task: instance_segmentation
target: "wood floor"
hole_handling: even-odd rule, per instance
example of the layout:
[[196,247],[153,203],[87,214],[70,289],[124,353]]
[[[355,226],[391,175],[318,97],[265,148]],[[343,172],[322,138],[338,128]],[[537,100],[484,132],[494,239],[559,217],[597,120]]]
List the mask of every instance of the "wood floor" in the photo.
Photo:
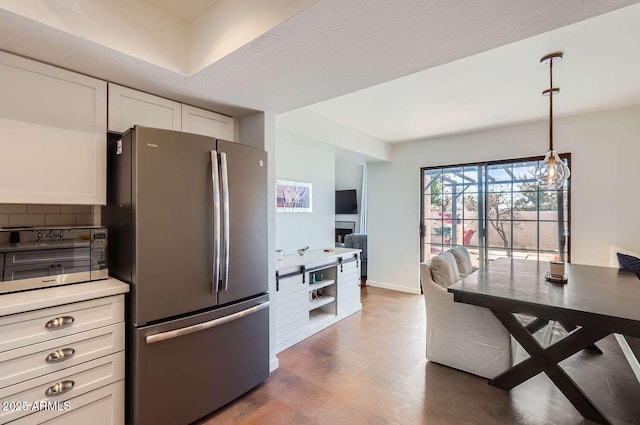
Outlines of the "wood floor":
[[[545,375],[540,375],[509,392],[490,387],[487,380],[425,361],[425,311],[422,296],[407,294],[366,286],[362,291],[363,311],[350,317],[279,354],[280,368],[272,373],[265,383],[201,421],[197,425],[252,424],[281,424],[285,425],[322,424],[338,425],[343,424],[456,424],[483,425],[487,424],[568,425],[593,424],[582,418]],[[612,336],[597,343],[605,354],[600,356],[582,352],[563,362],[563,367],[616,425],[640,424],[640,386]]]

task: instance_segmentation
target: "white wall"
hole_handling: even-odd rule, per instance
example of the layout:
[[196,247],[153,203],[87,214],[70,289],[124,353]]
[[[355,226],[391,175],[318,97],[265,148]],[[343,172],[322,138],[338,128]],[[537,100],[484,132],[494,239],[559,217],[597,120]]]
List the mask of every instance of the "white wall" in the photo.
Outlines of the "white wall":
[[333,154],[278,140],[276,144],[276,166],[275,171],[277,179],[298,181],[312,184],[312,213],[288,213],[280,212],[276,213],[276,244],[275,249],[282,249],[286,254],[295,253],[297,249],[308,246],[312,249],[322,249],[334,246],[335,188],[335,160]]
[[361,200],[362,178],[363,165],[359,163],[352,161],[336,159],[335,164],[335,190],[347,190],[356,189],[358,214],[335,214],[335,221],[351,221],[355,222],[355,229],[356,233],[360,233],[359,220],[359,214],[361,210]]
[[277,369],[279,365],[275,349],[275,334],[276,312],[274,299],[276,291],[275,272],[275,258],[273,254],[275,250],[275,153],[276,146],[275,139],[275,118],[272,113],[264,112],[239,120],[237,136],[240,143],[267,151],[267,185],[269,206],[268,211],[268,251],[269,255],[268,272],[269,289],[271,305],[269,309],[270,349],[270,371]]
[[[419,239],[420,167],[446,165],[541,155],[548,149],[548,122],[542,121],[397,145],[394,149],[395,160],[391,163],[371,163],[368,168],[368,251],[369,283],[403,291],[419,293]],[[640,199],[636,185],[640,182],[640,106],[619,109],[554,119],[554,145],[561,152],[572,152],[571,200],[572,204],[571,231],[572,263],[609,266],[609,247],[614,244],[640,252]]]
[[308,144],[322,144],[332,146],[346,152],[359,154],[371,161],[387,161],[391,159],[390,152],[391,148],[390,144],[360,131],[303,108],[280,114],[276,117],[276,124],[278,140],[283,136],[294,135]]

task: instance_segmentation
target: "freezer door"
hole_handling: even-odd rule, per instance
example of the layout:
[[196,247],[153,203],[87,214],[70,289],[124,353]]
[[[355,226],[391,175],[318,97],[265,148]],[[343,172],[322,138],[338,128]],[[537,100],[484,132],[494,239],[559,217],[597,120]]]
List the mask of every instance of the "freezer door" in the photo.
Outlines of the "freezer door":
[[267,157],[264,151],[235,143],[218,140],[217,149],[220,155],[221,185],[221,204],[223,212],[223,233],[221,271],[222,283],[218,297],[219,304],[228,304],[258,294],[266,292],[268,288],[268,254],[267,237],[268,215],[267,192]]
[[127,423],[138,425],[155,425],[160,424],[187,425],[206,415],[243,394],[267,378],[269,374],[269,319],[267,295],[263,297],[213,311],[159,325],[137,329],[131,326],[130,331],[132,335],[128,382],[130,386],[127,402],[128,418]]
[[137,325],[172,317],[215,306],[218,302],[213,281],[213,256],[214,218],[211,152],[215,150],[215,140],[204,136],[150,128],[135,127],[133,168],[134,190],[133,196],[135,239],[134,243],[135,257],[132,284],[132,321]]

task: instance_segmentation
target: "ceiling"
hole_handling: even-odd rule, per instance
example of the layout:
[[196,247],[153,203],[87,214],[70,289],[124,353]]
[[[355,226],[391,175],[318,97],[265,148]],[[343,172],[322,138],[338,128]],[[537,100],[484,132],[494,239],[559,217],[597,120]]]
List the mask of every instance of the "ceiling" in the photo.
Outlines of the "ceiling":
[[541,95],[541,91],[549,87],[549,67],[540,65],[539,59],[549,53],[560,51],[564,53],[563,60],[554,65],[554,86],[560,88],[560,95],[554,98],[554,116],[569,115],[636,104],[640,104],[640,55],[631,52],[638,52],[640,36],[640,4],[637,4],[478,54],[304,108],[387,142],[401,142],[504,125],[548,118],[549,98]]
[[193,23],[208,10],[212,8],[219,0],[184,0],[180,1],[172,0],[145,0],[146,2],[171,14],[188,23]]
[[[32,0],[28,2],[0,0],[0,48],[120,84],[238,117],[245,117],[258,111],[285,112],[481,53],[631,4],[638,0],[540,0],[535,2],[494,0],[454,2],[370,0],[366,1],[322,0],[218,0],[190,26],[185,27],[162,8],[172,2],[159,0],[109,0]],[[232,19],[220,23],[227,31],[215,32],[217,26],[208,24],[233,7]],[[110,8],[101,14],[82,13],[88,9]],[[172,25],[155,26],[149,15]],[[199,2],[179,2],[197,10]],[[52,11],[51,3],[63,4],[62,10]],[[185,42],[192,43],[188,53],[181,48]],[[35,15],[29,5],[43,6]],[[131,16],[143,15],[132,23]],[[194,38],[199,40],[199,46],[193,47]],[[532,58],[534,69],[538,54]]]

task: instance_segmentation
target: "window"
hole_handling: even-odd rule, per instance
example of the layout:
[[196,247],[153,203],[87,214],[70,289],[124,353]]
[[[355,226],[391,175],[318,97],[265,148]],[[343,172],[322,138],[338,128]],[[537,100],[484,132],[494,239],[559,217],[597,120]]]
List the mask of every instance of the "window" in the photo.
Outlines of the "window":
[[[569,260],[569,225],[570,209],[569,182],[561,190],[553,191],[540,190],[533,176],[534,169],[543,157],[452,166],[425,168],[421,169],[422,204],[421,221],[421,256],[423,261],[454,246],[463,245],[468,248],[475,266],[481,266],[498,257],[509,257],[540,261]],[[569,166],[570,154],[560,155]]]

